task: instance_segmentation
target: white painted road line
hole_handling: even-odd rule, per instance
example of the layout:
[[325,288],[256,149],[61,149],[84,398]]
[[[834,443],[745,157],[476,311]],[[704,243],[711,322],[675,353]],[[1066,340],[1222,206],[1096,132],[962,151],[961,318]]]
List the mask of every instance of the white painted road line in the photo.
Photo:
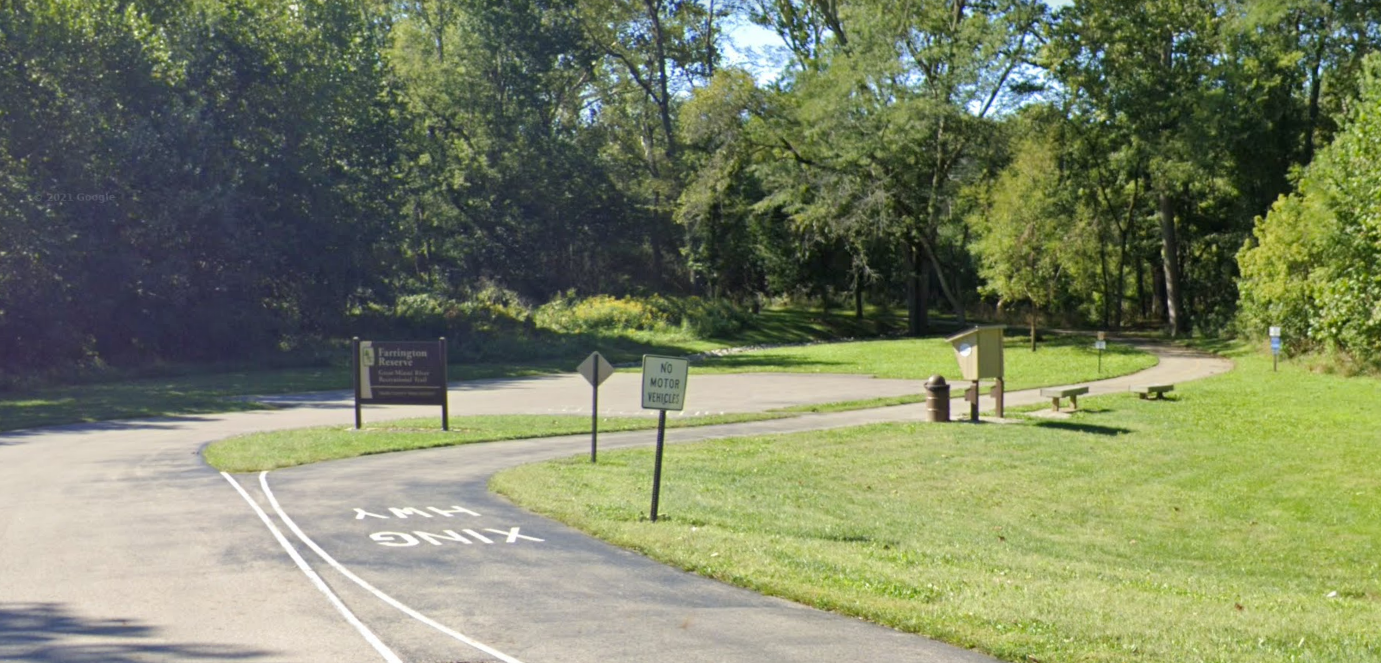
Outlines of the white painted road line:
[[348,609],[337,595],[333,593],[323,580],[300,555],[262,509],[230,474],[223,472],[221,474],[247,502],[301,570],[311,581],[316,588],[323,593],[342,615],[388,663],[403,663],[401,659],[392,651],[364,624]]
[[522,663],[521,661],[453,630],[391,597],[354,574],[311,540],[282,509],[267,482],[267,472],[261,472],[260,477],[261,488],[279,517],[299,539],[322,559],[345,577],[383,601],[416,620],[431,627],[452,638],[507,663]]

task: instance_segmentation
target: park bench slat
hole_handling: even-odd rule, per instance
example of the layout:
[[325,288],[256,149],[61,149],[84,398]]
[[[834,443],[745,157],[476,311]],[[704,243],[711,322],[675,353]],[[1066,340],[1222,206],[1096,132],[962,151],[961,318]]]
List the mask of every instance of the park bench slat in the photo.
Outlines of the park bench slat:
[[1157,400],[1163,400],[1165,394],[1174,390],[1174,384],[1153,384],[1151,385],[1137,385],[1130,388],[1130,392],[1138,394],[1140,399],[1145,400],[1149,399],[1151,395],[1155,395]]
[[1060,398],[1069,398],[1073,409],[1078,409],[1077,396],[1089,393],[1089,387],[1085,386],[1068,386],[1064,387],[1042,388],[1040,391],[1041,396],[1053,399],[1052,402],[1053,411],[1060,412]]

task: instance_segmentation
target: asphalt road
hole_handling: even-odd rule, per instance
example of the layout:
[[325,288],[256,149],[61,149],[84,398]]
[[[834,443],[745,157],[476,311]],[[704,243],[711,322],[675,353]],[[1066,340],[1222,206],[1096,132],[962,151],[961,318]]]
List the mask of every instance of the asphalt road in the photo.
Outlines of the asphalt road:
[[[258,475],[223,476],[202,463],[198,451],[208,442],[245,432],[317,425],[348,425],[350,403],[330,394],[284,400],[297,407],[271,411],[55,428],[0,435],[0,661],[522,661],[814,661],[875,660],[961,662],[991,659],[914,636],[764,597],[661,566],[515,508],[484,490],[488,476],[506,466],[584,452],[589,440],[577,437],[506,442],[346,460]],[[688,403],[692,411],[754,411],[792,403],[848,400],[919,391],[920,383],[837,376],[692,375]],[[588,387],[567,377],[466,384],[452,391],[452,413],[588,411]],[[920,419],[921,405],[668,432],[672,441],[845,426],[875,421]],[[1187,380],[1229,370],[1227,361],[1171,350],[1147,374],[1094,385],[1094,393],[1124,390],[1131,383]],[[638,380],[620,373],[606,385],[601,404],[622,402]],[[601,435],[601,448],[649,444],[648,432]],[[428,408],[373,408],[367,420],[431,414]],[[1042,400],[1031,391],[1008,394],[1009,405]]]

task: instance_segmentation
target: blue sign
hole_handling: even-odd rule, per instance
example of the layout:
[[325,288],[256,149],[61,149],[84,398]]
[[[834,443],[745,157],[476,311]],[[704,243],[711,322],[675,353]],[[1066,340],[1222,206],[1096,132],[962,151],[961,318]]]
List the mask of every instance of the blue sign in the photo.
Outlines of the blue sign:
[[1281,351],[1281,338],[1277,336],[1271,338],[1271,349],[1274,354],[1279,354]]

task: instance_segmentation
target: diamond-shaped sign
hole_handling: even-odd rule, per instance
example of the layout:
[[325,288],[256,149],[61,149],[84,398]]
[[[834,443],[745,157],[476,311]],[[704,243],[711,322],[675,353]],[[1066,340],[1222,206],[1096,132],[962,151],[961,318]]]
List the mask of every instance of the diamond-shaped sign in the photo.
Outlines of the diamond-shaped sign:
[[598,387],[614,373],[614,367],[598,352],[593,352],[576,370],[593,386]]

